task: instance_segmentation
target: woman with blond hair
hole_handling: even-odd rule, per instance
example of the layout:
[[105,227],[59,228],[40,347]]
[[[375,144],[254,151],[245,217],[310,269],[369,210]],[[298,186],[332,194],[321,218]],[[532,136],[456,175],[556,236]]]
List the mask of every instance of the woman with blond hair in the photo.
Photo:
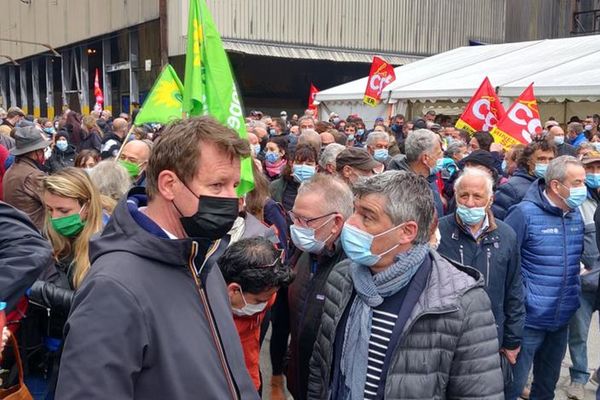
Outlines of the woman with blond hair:
[[[30,307],[28,314],[47,318],[47,324],[43,323],[44,347],[39,343],[27,343],[28,348],[48,348],[48,339],[54,343],[54,350],[45,355],[48,365],[43,367],[42,371],[48,369],[52,372],[42,374],[48,378],[48,387],[52,392],[57,378],[57,366],[60,355],[60,345],[55,344],[62,342],[64,325],[70,309],[74,293],[80,287],[90,268],[89,251],[90,238],[101,232],[103,225],[102,218],[103,212],[99,193],[86,172],[79,168],[67,167],[50,176],[45,177],[43,181],[43,199],[47,212],[44,229],[44,233],[50,242],[55,260],[54,267],[48,269],[39,280],[34,283],[29,293],[30,304],[42,307],[41,311],[35,307]],[[34,375],[41,371],[30,371]]]
[[78,151],[85,150],[95,150],[100,152],[101,148],[101,144],[103,136],[102,131],[97,124],[96,119],[90,115],[83,117],[82,121],[80,134],[81,136],[81,140],[78,147]]

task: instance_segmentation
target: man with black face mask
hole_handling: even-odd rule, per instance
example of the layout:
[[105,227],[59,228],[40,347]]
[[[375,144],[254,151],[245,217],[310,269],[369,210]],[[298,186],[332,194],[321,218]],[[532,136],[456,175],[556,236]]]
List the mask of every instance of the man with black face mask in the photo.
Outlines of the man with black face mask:
[[66,327],[65,347],[61,361],[56,397],[63,399],[185,399],[198,397],[216,399],[259,399],[256,390],[245,366],[243,353],[233,320],[224,279],[215,263],[227,244],[226,236],[238,215],[238,202],[235,189],[240,179],[240,159],[250,155],[249,143],[208,116],[178,121],[166,127],[160,140],[154,147],[147,166],[146,193],[135,188],[120,202],[101,236],[90,243],[91,270],[75,297]]

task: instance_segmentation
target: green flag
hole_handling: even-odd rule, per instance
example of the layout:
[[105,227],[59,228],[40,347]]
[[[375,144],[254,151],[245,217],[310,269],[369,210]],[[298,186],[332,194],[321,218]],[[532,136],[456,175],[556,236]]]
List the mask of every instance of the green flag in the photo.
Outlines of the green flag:
[[172,66],[168,63],[163,69],[154,84],[135,119],[135,125],[139,125],[145,123],[157,123],[166,124],[171,121],[182,117],[182,96],[183,86]]
[[[248,139],[241,103],[227,55],[223,47],[220,35],[213,20],[205,0],[190,0],[188,27],[188,40],[186,57],[185,82],[183,97],[183,109],[189,116],[204,115],[210,115],[222,124],[227,126],[236,131],[240,138]],[[254,181],[252,171],[253,158],[247,157],[241,160],[241,179],[238,189],[238,195],[242,195],[254,189]]]

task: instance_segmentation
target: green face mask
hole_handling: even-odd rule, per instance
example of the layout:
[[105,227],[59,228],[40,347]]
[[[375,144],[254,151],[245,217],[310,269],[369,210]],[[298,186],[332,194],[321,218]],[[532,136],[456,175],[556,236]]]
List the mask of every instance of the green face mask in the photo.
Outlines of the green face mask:
[[130,176],[130,177],[135,178],[140,175],[140,167],[139,165],[126,160],[119,160],[119,162],[127,171]]
[[85,225],[85,221],[82,221],[80,214],[76,213],[68,216],[56,218],[51,218],[51,223],[55,231],[61,235],[67,237],[73,237],[81,232]]

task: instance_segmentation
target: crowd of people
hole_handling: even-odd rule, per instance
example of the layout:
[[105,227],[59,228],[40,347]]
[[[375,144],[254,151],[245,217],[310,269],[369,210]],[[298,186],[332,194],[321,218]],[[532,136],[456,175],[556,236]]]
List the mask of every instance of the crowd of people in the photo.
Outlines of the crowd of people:
[[[133,116],[102,111],[83,116],[67,108],[55,120],[33,119],[14,106],[0,116],[0,301],[7,303],[7,326],[3,334],[2,348],[11,336],[18,340],[27,385],[43,399],[228,399],[256,399],[267,390],[273,400],[285,399],[288,391],[296,399],[552,399],[567,349],[571,355],[569,398],[584,400],[586,383],[599,381],[598,359],[587,360],[587,344],[593,314],[600,306],[600,239],[595,236],[600,220],[600,116],[573,117],[565,126],[551,119],[532,142],[505,149],[486,131],[471,133],[454,128],[452,118],[430,112],[409,122],[402,114],[376,120],[370,127],[357,115],[319,120],[311,109],[289,118],[285,111],[275,118],[253,110],[246,119],[247,140],[209,117],[195,117],[161,125],[132,126]],[[5,346],[0,377],[7,388],[18,378],[15,350]],[[254,189],[238,198],[241,158],[253,157]],[[271,376],[261,374],[260,352],[269,327]]]

